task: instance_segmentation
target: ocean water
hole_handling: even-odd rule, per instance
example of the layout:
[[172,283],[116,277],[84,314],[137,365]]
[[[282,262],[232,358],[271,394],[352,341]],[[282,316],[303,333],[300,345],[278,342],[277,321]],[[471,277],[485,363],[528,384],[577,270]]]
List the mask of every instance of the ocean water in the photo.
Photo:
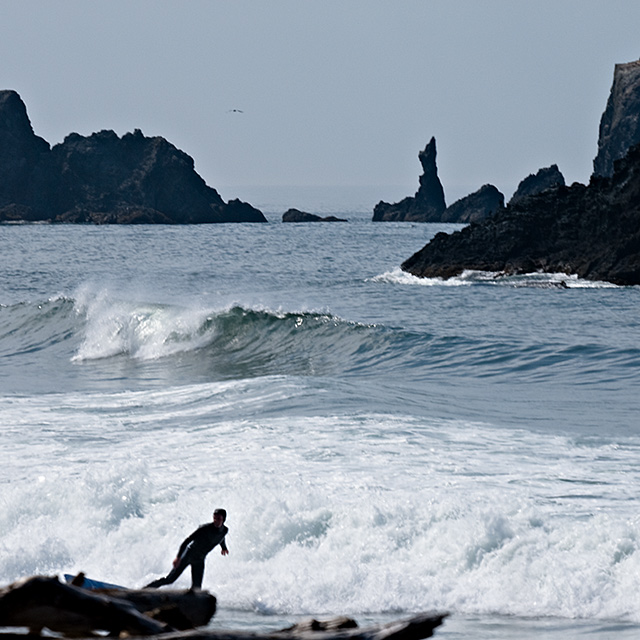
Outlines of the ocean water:
[[[496,278],[495,274],[469,273],[451,281],[419,280],[401,272],[398,266],[438,231],[455,231],[456,225],[372,223],[370,211],[335,211],[351,220],[345,224],[280,224],[281,212],[268,214],[270,224],[181,227],[0,225],[0,585],[30,575],[84,572],[91,577],[136,588],[167,572],[181,540],[221,505],[227,509],[229,557],[215,549],[208,559],[203,586],[218,596],[219,610],[211,626],[260,630],[280,628],[307,616],[351,615],[361,624],[404,618],[426,610],[450,612],[436,638],[636,638],[640,633],[640,290],[584,281],[562,274]],[[189,587],[188,571],[176,586]]]

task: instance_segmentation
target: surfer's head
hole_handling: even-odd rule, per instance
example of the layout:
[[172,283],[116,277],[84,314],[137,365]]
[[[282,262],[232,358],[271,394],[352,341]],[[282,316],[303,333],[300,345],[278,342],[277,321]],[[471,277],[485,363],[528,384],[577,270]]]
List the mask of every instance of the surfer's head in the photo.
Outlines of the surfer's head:
[[227,514],[225,509],[219,508],[214,510],[213,515],[214,524],[215,523],[219,526],[225,522]]

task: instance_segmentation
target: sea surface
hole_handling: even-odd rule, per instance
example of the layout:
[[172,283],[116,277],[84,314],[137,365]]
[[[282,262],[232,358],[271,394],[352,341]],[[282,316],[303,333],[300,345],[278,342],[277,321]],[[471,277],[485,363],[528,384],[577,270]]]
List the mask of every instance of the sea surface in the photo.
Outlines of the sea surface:
[[[168,571],[180,541],[219,507],[227,508],[229,557],[215,549],[208,558],[203,586],[219,597],[212,628],[278,629],[306,617],[352,616],[362,625],[399,619],[431,610],[450,613],[436,638],[628,639],[640,636],[640,287],[622,288],[559,274],[501,278],[488,273],[468,273],[449,281],[417,279],[400,271],[400,264],[437,232],[459,230],[460,225],[371,223],[371,211],[333,208],[348,224],[281,224],[282,209],[266,212],[270,223],[192,227],[0,225],[0,586],[33,574],[59,575],[84,571],[89,577],[137,588]],[[188,571],[176,586],[189,587]]]

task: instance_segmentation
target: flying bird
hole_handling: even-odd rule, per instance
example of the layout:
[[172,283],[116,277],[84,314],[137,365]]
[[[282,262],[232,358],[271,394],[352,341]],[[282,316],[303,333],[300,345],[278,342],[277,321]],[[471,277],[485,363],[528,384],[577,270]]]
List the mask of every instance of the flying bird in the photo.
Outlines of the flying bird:
[[240,113],[244,113],[244,111],[239,109],[235,109],[235,108],[227,111],[227,112]]

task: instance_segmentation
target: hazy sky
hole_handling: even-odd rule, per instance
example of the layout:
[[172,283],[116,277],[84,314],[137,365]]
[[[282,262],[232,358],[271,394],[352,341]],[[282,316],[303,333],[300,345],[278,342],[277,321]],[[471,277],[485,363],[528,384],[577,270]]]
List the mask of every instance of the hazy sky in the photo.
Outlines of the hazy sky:
[[148,136],[161,135],[194,158],[198,173],[226,198],[241,196],[249,185],[371,185],[383,200],[401,190],[414,194],[421,169],[416,156],[433,135],[437,139],[438,167],[448,203],[490,182],[510,197],[522,177],[556,162],[568,182],[588,182],[597,148],[598,125],[612,84],[614,64],[640,58],[640,0],[103,0],[0,0],[0,88],[16,89],[25,101],[35,132],[54,145],[72,131],[86,135],[102,129],[113,129],[120,135],[139,127]]

